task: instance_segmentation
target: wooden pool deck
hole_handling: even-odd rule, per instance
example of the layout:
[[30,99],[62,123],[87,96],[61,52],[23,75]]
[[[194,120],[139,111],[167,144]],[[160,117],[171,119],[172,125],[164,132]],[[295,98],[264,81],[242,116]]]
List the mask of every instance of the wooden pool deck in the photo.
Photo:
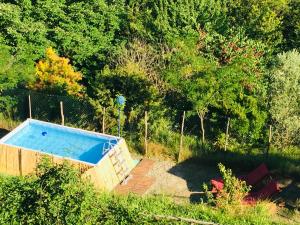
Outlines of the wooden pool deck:
[[150,187],[151,187],[155,180],[155,178],[147,176],[148,173],[153,166],[154,165],[154,161],[149,159],[142,159],[142,160],[132,171],[128,180],[127,181],[121,184],[117,185],[114,191],[119,194],[127,194],[131,193],[139,195],[144,195]]

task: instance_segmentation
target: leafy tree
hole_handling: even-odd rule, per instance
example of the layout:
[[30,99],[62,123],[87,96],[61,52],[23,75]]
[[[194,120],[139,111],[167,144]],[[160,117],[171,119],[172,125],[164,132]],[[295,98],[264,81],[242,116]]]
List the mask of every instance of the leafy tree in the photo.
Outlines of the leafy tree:
[[217,66],[214,62],[206,59],[200,54],[195,43],[197,42],[197,35],[193,35],[183,40],[179,39],[175,44],[174,48],[176,49],[171,58],[169,66],[165,73],[165,78],[171,87],[170,88],[184,96],[192,105],[192,109],[196,111],[200,120],[201,138],[203,143],[205,142],[205,138],[204,117],[207,112],[209,107],[214,99],[217,87],[216,79],[214,73]]
[[43,90],[50,91],[56,93],[63,93],[71,95],[82,95],[83,87],[77,82],[81,81],[82,77],[81,73],[75,71],[69,63],[69,59],[61,57],[56,54],[52,48],[48,48],[46,51],[46,57],[44,60],[40,60],[36,65],[36,72],[37,78],[35,82],[30,85],[31,88],[35,90]]
[[249,144],[257,142],[262,136],[262,129],[264,128],[264,124],[267,117],[264,105],[262,99],[265,99],[265,90],[266,88],[263,82],[263,78],[262,73],[256,63],[257,59],[240,57],[241,58],[236,58],[230,63],[220,68],[217,73],[218,81],[219,84],[215,102],[214,103],[214,107],[218,109],[221,118],[223,114],[226,118],[230,117],[232,122],[231,126],[232,136],[238,139],[240,142]]
[[257,40],[261,40],[267,44],[273,47],[278,47],[278,45],[282,43],[282,27],[283,13],[287,10],[288,2],[287,0],[280,0],[276,1],[272,0],[229,0],[227,4],[228,4],[228,10],[227,15],[228,15],[230,24],[234,24],[236,27],[240,27],[246,31],[247,36]]
[[300,126],[300,55],[298,51],[294,50],[277,55],[277,61],[276,66],[270,75],[271,82],[270,85],[270,95],[271,99],[270,104],[270,113],[276,130],[275,136],[276,144],[280,146],[284,146],[290,144],[299,144]]
[[50,45],[50,41],[46,38],[47,32],[47,28],[42,21],[35,20],[34,16],[32,13],[35,9],[31,1],[2,1],[0,4],[0,12],[1,10],[0,19],[0,33],[3,38],[3,42],[12,48],[13,53],[20,52],[26,52],[33,56],[35,60],[36,59],[40,58],[43,54],[45,48]]
[[0,107],[2,112],[7,110],[11,106],[12,102],[12,98],[6,95],[2,95],[3,92],[10,90],[19,86],[25,86],[29,81],[33,80],[34,70],[34,62],[29,55],[25,56],[20,53],[18,54],[11,54],[11,48],[5,45],[0,45],[0,103]]
[[4,38],[6,44],[14,47],[14,50],[21,50],[34,54],[36,60],[41,58],[44,54],[44,49],[50,46],[55,47],[61,54],[73,59],[73,65],[82,70],[88,79],[92,79],[93,72],[105,64],[107,54],[114,50],[114,43],[118,42],[118,38],[115,35],[119,28],[120,18],[123,14],[123,0],[118,0],[113,2],[104,0],[82,1],[73,1],[57,0],[53,1],[43,0],[33,1],[29,0],[23,1],[13,1],[5,0],[0,3],[0,33]]
[[141,37],[145,37],[149,40],[153,41],[162,40],[168,41],[175,37],[178,37],[182,34],[188,33],[192,30],[196,30],[200,28],[207,27],[218,30],[224,29],[226,18],[226,13],[227,7],[225,1],[217,0],[210,1],[202,0],[181,1],[165,0],[156,1],[154,0],[144,0],[140,1],[132,0],[127,4],[128,11],[129,29],[131,34]]
[[300,48],[300,1],[298,0],[290,0],[288,6],[288,10],[285,12],[283,22],[283,32],[285,40],[284,47],[285,49],[289,50],[294,49],[294,48],[299,50]]

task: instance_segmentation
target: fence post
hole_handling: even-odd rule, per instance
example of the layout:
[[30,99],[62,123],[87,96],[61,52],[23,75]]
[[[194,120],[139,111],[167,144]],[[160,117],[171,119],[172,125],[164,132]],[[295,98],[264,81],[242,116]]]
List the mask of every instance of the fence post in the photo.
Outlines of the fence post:
[[271,146],[272,138],[272,125],[269,125],[269,134],[268,145],[267,152],[266,156],[268,157]]
[[229,131],[230,121],[230,117],[228,117],[227,125],[226,130],[225,145],[225,151],[227,151],[227,148],[229,136]]
[[32,118],[32,114],[31,103],[31,97],[29,93],[28,97],[29,109],[29,118],[31,119]]
[[61,124],[64,125],[64,114],[63,107],[63,103],[64,102],[60,101],[60,105],[61,117]]
[[180,144],[180,147],[177,161],[179,162],[180,161],[180,157],[183,147],[183,139],[184,129],[185,115],[185,111],[183,111],[182,121],[181,128]]
[[103,111],[102,120],[102,133],[105,133],[105,119],[106,109],[107,108],[103,107]]
[[22,176],[23,175],[22,166],[22,149],[18,149],[18,154],[19,168],[19,175]]
[[146,110],[145,112],[145,155],[149,154],[148,153],[148,145],[147,141],[148,133],[148,121],[147,123],[148,119],[148,114]]

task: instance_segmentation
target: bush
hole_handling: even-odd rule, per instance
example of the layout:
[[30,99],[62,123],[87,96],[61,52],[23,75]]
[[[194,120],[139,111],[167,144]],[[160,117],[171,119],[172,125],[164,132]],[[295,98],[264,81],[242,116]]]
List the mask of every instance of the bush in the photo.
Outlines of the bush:
[[80,173],[67,164],[57,165],[52,165],[45,159],[38,169],[37,174],[25,177],[6,177],[0,176],[0,224],[149,224],[153,223],[160,224],[183,224],[183,222],[170,220],[165,217],[158,218],[157,215],[180,217],[190,218],[198,220],[211,221],[222,224],[274,224],[267,209],[264,205],[259,205],[237,215],[229,213],[205,204],[186,204],[180,205],[176,204],[170,199],[163,197],[153,197],[149,196],[143,198],[132,195],[125,196],[121,196],[105,193],[99,193],[89,184],[88,180],[81,178]]
[[205,189],[208,197],[209,202],[213,203],[219,208],[232,211],[241,211],[242,207],[244,209],[243,200],[246,196],[250,190],[250,187],[246,185],[246,182],[239,179],[235,177],[232,173],[231,169],[226,169],[224,165],[220,163],[218,165],[224,184],[224,186],[222,190],[218,192],[217,197],[212,196],[212,194],[207,191],[207,185],[204,186]]

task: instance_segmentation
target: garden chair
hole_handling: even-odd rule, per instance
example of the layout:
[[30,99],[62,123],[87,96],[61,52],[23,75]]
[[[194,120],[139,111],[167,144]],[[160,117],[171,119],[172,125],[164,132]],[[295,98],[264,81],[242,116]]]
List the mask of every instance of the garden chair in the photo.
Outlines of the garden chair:
[[257,200],[264,200],[269,198],[276,193],[280,191],[278,183],[274,180],[272,180],[267,184],[264,187],[258,191],[254,192],[250,192],[244,199],[244,202],[249,204],[253,204],[256,203]]
[[[268,175],[270,174],[269,170],[268,169],[264,163],[263,163],[255,169],[245,176],[239,176],[238,178],[246,182],[247,185],[253,186],[260,182],[260,181]],[[223,178],[216,178],[211,180],[211,183],[213,187],[211,192],[214,193],[215,193],[223,189],[224,183],[222,179]]]

